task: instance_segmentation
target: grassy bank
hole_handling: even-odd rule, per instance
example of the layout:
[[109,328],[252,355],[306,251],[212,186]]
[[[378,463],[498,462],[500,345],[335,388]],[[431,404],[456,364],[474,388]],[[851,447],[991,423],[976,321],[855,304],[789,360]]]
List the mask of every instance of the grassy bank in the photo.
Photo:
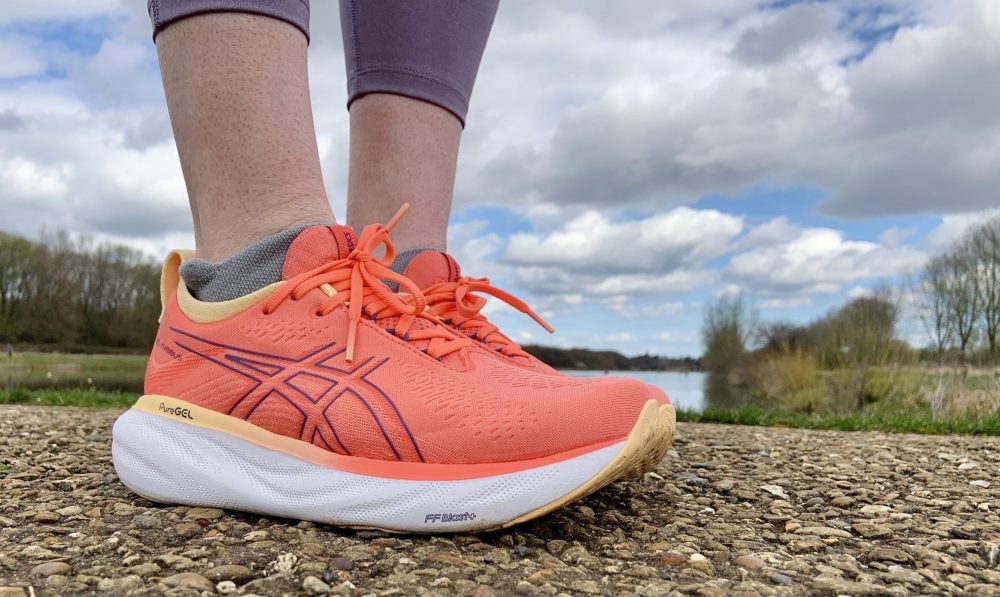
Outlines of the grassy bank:
[[901,410],[866,412],[858,414],[812,414],[775,410],[769,410],[756,407],[746,407],[738,409],[709,409],[701,413],[683,410],[678,412],[678,421],[759,426],[766,426],[849,431],[880,431],[894,433],[1000,435],[1000,412],[990,415],[947,418],[935,418],[928,412]]
[[125,408],[131,406],[139,396],[134,393],[107,391],[90,388],[70,389],[35,389],[15,388],[13,389],[0,389],[0,404],[25,404],[55,406],[68,406],[98,408]]
[[36,368],[104,370],[108,369],[141,371],[146,365],[147,355],[121,354],[77,354],[42,352],[20,352],[14,354],[11,359],[5,355],[0,356],[0,372],[13,369]]

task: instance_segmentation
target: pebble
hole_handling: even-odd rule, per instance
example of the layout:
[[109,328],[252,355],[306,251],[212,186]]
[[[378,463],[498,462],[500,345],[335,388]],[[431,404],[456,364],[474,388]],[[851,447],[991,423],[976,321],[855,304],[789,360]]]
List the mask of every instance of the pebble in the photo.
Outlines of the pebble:
[[185,519],[197,519],[216,520],[223,517],[225,513],[222,509],[215,508],[193,507],[188,510],[185,515]]
[[789,497],[783,488],[777,485],[773,484],[764,484],[766,485],[761,485],[761,489],[773,496],[786,500],[790,499]]
[[218,581],[229,580],[241,584],[253,579],[255,574],[246,566],[233,564],[224,564],[207,569],[203,574],[212,581]]
[[675,552],[668,552],[661,555],[660,560],[663,563],[670,566],[681,566],[688,562],[688,557],[682,554]]
[[199,574],[191,572],[183,572],[163,578],[160,582],[169,587],[179,587],[195,589],[201,591],[203,590],[212,591],[215,587],[211,581]]
[[318,578],[310,575],[305,577],[303,581],[302,588],[309,594],[313,595],[328,594],[331,589],[329,585]]
[[769,579],[772,583],[786,586],[794,584],[794,580],[790,577],[786,575],[779,573],[775,572],[770,575]]
[[766,562],[762,559],[756,556],[748,554],[744,554],[734,559],[734,564],[747,570],[753,572],[759,571],[766,566]]
[[892,528],[886,525],[863,522],[852,525],[852,529],[861,536],[867,539],[879,539],[891,537],[894,535]]
[[859,509],[862,514],[868,514],[870,515],[886,513],[891,511],[893,509],[891,507],[884,505],[868,504]]
[[73,569],[70,565],[64,562],[47,562],[35,566],[31,569],[30,574],[32,576],[48,576],[56,574],[64,575],[69,573]]
[[912,563],[913,560],[911,556],[901,549],[884,546],[879,546],[870,551],[867,555],[868,562],[884,562],[907,563]]

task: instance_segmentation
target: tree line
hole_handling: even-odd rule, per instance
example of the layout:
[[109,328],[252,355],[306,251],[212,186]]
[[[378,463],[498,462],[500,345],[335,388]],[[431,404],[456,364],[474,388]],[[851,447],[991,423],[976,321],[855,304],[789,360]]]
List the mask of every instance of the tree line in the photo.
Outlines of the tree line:
[[[1000,216],[972,227],[956,242],[928,260],[923,269],[913,275],[900,287],[880,286],[869,295],[856,298],[809,323],[761,322],[753,303],[746,295],[725,296],[707,305],[702,326],[702,335],[705,348],[702,363],[708,371],[727,374],[746,362],[748,357],[784,354],[808,355],[821,369],[862,368],[933,359],[939,364],[949,361],[997,365],[1000,349]],[[915,349],[899,337],[898,330],[905,306],[912,307],[914,316],[922,322],[931,345]]]
[[911,285],[918,300],[917,310],[939,362],[943,362],[948,354],[952,354],[961,362],[967,362],[974,351],[981,353],[978,360],[993,364],[997,363],[1000,328],[1000,216],[969,229],[957,242],[929,260]]
[[141,252],[126,246],[73,238],[62,232],[44,236],[37,242],[0,231],[0,344],[11,343],[22,346],[46,345],[68,351],[88,351],[98,349],[148,349],[155,334],[160,307],[158,290],[159,268]]

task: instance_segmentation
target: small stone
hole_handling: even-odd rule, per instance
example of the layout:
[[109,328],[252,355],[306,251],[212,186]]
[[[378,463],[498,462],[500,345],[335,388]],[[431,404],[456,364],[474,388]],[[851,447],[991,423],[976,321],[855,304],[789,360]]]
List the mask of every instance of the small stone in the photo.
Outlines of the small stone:
[[490,587],[483,585],[479,585],[471,592],[471,597],[496,597],[495,593]]
[[789,497],[782,487],[772,484],[766,484],[759,487],[769,494],[776,497],[786,500],[790,499]]
[[180,537],[189,538],[199,534],[203,531],[201,526],[192,522],[183,522],[174,526],[174,530]]
[[780,585],[787,586],[794,584],[794,580],[790,577],[786,575],[775,572],[770,575],[769,579],[772,583]]
[[158,517],[146,515],[139,515],[132,518],[135,525],[141,528],[158,528],[163,525]]
[[255,577],[253,573],[247,566],[232,564],[225,564],[210,568],[204,572],[204,575],[211,580],[216,582],[220,581],[227,580],[240,584],[250,581]]
[[30,571],[30,576],[48,576],[56,574],[64,575],[69,573],[72,569],[70,565],[64,562],[47,562],[34,566]]
[[310,575],[305,577],[302,586],[307,593],[314,595],[326,594],[330,592],[330,586],[318,578]]
[[821,497],[813,497],[806,501],[805,506],[809,507],[816,506],[820,506],[824,504],[825,500]]
[[974,480],[969,482],[970,485],[982,488],[987,488],[991,485],[988,481],[984,480]]
[[872,515],[885,513],[891,511],[891,507],[884,505],[880,505],[870,504],[862,507],[859,511],[863,514],[867,514]]
[[833,537],[842,538],[851,538],[851,534],[849,532],[828,527],[816,526],[810,527],[803,527],[796,530],[794,534],[815,536],[823,538]]
[[730,478],[724,478],[714,483],[712,486],[716,491],[723,493],[727,493],[733,489],[738,485],[738,481],[734,479]]
[[592,580],[576,580],[569,583],[568,587],[574,591],[586,594],[599,594],[601,591],[596,582]]
[[116,502],[111,508],[112,514],[116,516],[120,516],[125,517],[134,515],[137,509],[132,505],[127,503],[121,502]]
[[82,507],[74,505],[73,506],[69,506],[58,509],[55,512],[61,516],[66,516],[66,517],[78,515],[82,513]]
[[222,581],[216,584],[216,591],[221,594],[228,594],[237,592],[238,589],[236,584],[232,581],[226,580],[227,581]]
[[539,593],[539,589],[526,580],[522,580],[517,583],[515,587],[515,591],[519,594],[526,595],[534,595]]
[[671,566],[681,566],[688,562],[688,557],[682,554],[675,552],[666,552],[660,556],[661,563]]
[[350,571],[354,565],[353,561],[349,558],[342,556],[332,558],[329,565],[336,570],[346,571]]
[[153,559],[154,561],[168,568],[179,571],[190,570],[197,567],[193,560],[184,556],[180,556],[175,554],[162,554]]
[[978,464],[972,461],[963,463],[958,466],[958,470],[963,471],[978,468]]
[[824,550],[827,546],[821,540],[809,538],[811,539],[796,540],[790,542],[789,547],[790,550],[795,553],[805,553]]
[[569,543],[565,541],[561,540],[551,540],[546,543],[546,547],[547,551],[553,555],[557,556],[567,549]]
[[212,591],[215,587],[208,579],[201,575],[193,572],[182,572],[165,578],[160,581],[168,587],[178,587],[189,588],[201,591]]
[[894,533],[890,526],[880,524],[868,523],[857,523],[852,525],[852,529],[861,536],[868,539],[879,539],[891,537],[895,534]]
[[195,507],[188,510],[184,517],[187,519],[197,519],[201,518],[209,520],[215,520],[221,518],[225,514],[223,510],[216,508]]
[[901,549],[884,546],[879,546],[868,552],[866,561],[873,562],[913,563],[912,557]]
[[762,569],[766,566],[766,562],[762,559],[756,556],[749,554],[744,554],[734,559],[734,564],[751,572],[756,572]]
[[36,512],[32,518],[34,521],[43,523],[54,522],[60,520],[61,516],[54,512],[42,510]]
[[714,575],[714,567],[707,557],[699,553],[695,553],[690,556],[685,567],[689,567],[704,573],[707,575]]
[[23,588],[17,587],[0,586],[0,597],[25,597],[26,594]]
[[147,562],[131,566],[125,570],[130,574],[136,575],[145,578],[157,573],[162,569],[156,564],[151,562]]
[[830,504],[835,507],[843,508],[855,504],[855,499],[851,497],[847,496],[837,496],[830,501]]

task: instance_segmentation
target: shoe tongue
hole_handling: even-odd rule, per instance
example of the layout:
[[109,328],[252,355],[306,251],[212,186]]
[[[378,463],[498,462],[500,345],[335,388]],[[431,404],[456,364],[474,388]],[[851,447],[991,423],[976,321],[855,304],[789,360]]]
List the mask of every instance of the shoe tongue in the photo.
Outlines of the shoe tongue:
[[345,258],[354,250],[356,242],[353,230],[349,226],[336,225],[330,226],[318,225],[308,227],[302,230],[291,243],[286,254],[282,272],[282,276],[285,280],[330,262]]
[[460,269],[455,259],[446,253],[434,250],[425,250],[413,257],[401,273],[415,283],[418,288],[422,290],[439,283],[457,281],[461,275]]

